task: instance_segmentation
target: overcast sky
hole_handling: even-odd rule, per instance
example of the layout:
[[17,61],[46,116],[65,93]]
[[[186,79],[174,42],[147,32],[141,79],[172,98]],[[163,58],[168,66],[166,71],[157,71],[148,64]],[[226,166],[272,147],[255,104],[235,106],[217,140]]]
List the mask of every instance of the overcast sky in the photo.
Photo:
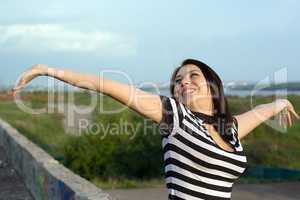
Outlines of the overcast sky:
[[[99,74],[105,70],[119,70],[126,73],[134,83],[151,81],[158,82],[167,82],[174,68],[185,58],[193,58],[202,60],[214,68],[224,81],[258,81],[271,76],[277,71],[286,66],[289,81],[300,81],[300,22],[300,1],[296,0],[205,0],[179,0],[161,1],[155,0],[147,1],[133,0],[111,1],[89,0],[84,1],[58,0],[45,1],[29,0],[25,1],[9,0],[2,0],[0,4],[0,53],[1,57],[0,72],[0,85],[12,85],[19,75],[33,64],[40,63],[71,69],[87,73]],[[125,80],[120,74],[114,76],[106,72],[107,76],[119,80]]]

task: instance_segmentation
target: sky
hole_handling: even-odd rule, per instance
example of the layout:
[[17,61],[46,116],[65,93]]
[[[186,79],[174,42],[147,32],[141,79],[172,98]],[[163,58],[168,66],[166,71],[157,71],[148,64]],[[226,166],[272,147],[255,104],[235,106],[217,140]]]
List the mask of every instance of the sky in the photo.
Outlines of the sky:
[[[279,70],[286,68],[288,81],[300,81],[300,62],[299,58],[300,46],[300,0],[245,0],[241,1],[233,0],[167,0],[163,1],[155,0],[148,1],[128,0],[116,1],[88,0],[84,1],[64,0],[47,0],[43,1],[31,0],[24,1],[10,0],[1,0],[0,5],[0,53],[1,57],[0,70],[0,86],[6,86],[13,85],[22,72],[28,69],[34,64],[40,63],[55,67],[69,69],[80,72],[102,75],[117,80],[125,82],[141,83],[154,82],[163,83],[168,82],[173,70],[186,58],[198,59],[208,64],[218,73],[223,81],[247,81],[258,82],[267,77],[271,77]],[[31,84],[42,84],[42,77]]]

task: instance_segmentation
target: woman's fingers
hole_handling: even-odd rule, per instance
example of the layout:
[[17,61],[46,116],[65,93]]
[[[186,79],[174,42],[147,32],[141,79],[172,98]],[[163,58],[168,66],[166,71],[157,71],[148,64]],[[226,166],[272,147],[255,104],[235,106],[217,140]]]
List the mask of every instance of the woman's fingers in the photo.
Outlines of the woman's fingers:
[[31,69],[22,74],[18,82],[13,89],[13,91],[17,91],[22,89],[33,79],[37,76],[39,75],[36,73],[36,69],[32,68]]
[[20,85],[18,86],[13,88],[12,91],[12,92],[16,92],[24,88],[26,86],[22,85]]
[[18,92],[26,86],[19,81],[19,83],[11,90],[13,98],[14,97],[15,97],[17,93]]
[[15,96],[17,92],[18,92],[24,88],[25,88],[26,85],[24,84],[19,84],[13,88],[12,91],[12,95]]
[[283,108],[278,114],[279,127],[287,128],[285,127],[291,127],[293,123],[293,117],[296,117],[294,118],[299,119],[299,115],[295,112],[293,105],[286,99],[281,99],[277,101],[281,103],[284,103],[284,107]]
[[292,114],[292,116],[293,116],[297,119],[299,119],[299,116],[295,111],[293,106],[290,102],[287,108],[288,112]]
[[24,81],[24,78],[26,77],[21,77],[20,81],[16,84],[12,90],[14,93],[15,93],[19,91],[25,87],[26,85],[26,81]]
[[286,110],[288,109],[286,109],[282,110],[278,115],[278,117],[279,127],[285,128],[290,127],[291,127],[292,123],[291,114]]
[[299,119],[299,115],[296,113],[294,109],[292,109],[291,112],[295,118]]
[[291,127],[292,125],[292,120],[291,115],[288,111],[287,116],[288,122],[288,126]]
[[283,126],[282,125],[282,113],[280,112],[278,116],[279,127]]
[[288,106],[288,110],[292,113],[295,118],[299,119],[299,115],[296,113],[294,108],[292,104],[290,102],[289,108]]
[[282,114],[282,125],[283,129],[286,129],[287,125],[288,121],[287,123],[287,117],[286,112],[283,111]]
[[291,123],[290,116],[289,112],[287,108],[285,108],[284,110],[283,108],[282,114],[284,118],[284,128],[289,127],[290,127],[292,122]]

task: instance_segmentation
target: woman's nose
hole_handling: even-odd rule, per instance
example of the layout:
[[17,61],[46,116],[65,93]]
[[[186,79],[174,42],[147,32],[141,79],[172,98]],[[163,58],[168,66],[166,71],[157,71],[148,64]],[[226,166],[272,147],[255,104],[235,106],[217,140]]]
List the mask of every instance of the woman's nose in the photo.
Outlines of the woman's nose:
[[190,78],[187,76],[186,76],[182,79],[181,84],[183,86],[187,84],[190,84],[191,82]]

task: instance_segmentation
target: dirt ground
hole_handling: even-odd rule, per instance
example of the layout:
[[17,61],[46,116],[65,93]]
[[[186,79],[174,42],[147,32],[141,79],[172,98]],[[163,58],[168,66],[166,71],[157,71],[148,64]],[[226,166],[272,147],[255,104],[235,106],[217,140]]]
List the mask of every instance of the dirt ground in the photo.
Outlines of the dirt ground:
[[[290,182],[288,183],[283,183],[261,184],[245,184],[235,185],[232,195],[232,200],[300,200],[300,182]],[[115,200],[167,200],[167,190],[164,188],[148,188],[146,189],[128,189],[106,190],[106,192],[110,194]]]

